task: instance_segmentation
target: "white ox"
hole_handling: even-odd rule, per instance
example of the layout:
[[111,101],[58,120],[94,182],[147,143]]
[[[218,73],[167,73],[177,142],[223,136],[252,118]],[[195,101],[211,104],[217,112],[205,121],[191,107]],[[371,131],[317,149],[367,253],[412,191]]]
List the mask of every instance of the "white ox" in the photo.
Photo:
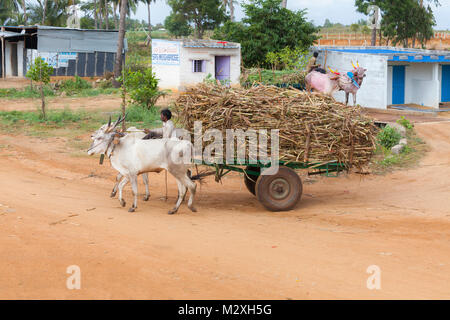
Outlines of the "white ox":
[[[136,138],[141,139],[146,135],[145,132],[134,127],[131,127],[127,129],[126,133],[130,135],[134,135],[135,137]],[[144,201],[148,201],[150,197],[149,186],[148,173],[143,173],[142,176],[145,188],[145,195],[143,199]],[[118,189],[118,186],[123,177],[123,175],[119,172],[116,177],[116,182],[114,186],[110,195],[111,198],[115,197],[116,194]],[[91,135],[91,140],[95,140],[98,135],[104,133],[110,123],[109,124],[105,124],[101,126],[98,130]]]
[[122,189],[129,180],[131,182],[134,201],[132,207],[128,210],[133,213],[137,207],[137,197],[138,193],[137,176],[144,173],[151,172],[159,172],[165,169],[174,176],[177,182],[178,188],[178,198],[174,208],[167,213],[172,214],[176,213],[181,204],[188,188],[190,195],[188,202],[188,208],[195,213],[194,200],[196,185],[188,176],[188,170],[191,166],[192,145],[190,141],[170,139],[155,139],[143,140],[133,135],[125,135],[115,130],[117,126],[125,119],[120,117],[112,126],[110,122],[103,130],[98,130],[95,134],[94,140],[88,151],[88,155],[99,154],[106,154],[110,159],[112,165],[124,178],[119,184],[119,201],[122,206],[127,205],[122,197]]

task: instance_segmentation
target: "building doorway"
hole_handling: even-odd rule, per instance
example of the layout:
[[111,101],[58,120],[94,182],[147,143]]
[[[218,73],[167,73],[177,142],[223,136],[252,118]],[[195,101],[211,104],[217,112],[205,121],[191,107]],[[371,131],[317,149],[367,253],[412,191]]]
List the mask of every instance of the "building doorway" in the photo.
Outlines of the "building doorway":
[[18,75],[18,66],[17,47],[17,43],[10,43],[11,55],[11,75],[17,77]]
[[393,66],[392,95],[392,104],[404,104],[405,102],[405,66]]
[[442,65],[442,69],[441,94],[441,102],[450,102],[450,65]]
[[215,56],[215,78],[220,81],[225,80],[230,80],[230,56]]

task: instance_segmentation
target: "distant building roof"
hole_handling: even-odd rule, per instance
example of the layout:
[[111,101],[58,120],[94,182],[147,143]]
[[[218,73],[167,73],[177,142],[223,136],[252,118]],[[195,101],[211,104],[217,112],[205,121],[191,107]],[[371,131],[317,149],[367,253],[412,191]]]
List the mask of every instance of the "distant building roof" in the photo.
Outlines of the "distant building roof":
[[14,32],[6,31],[0,31],[0,37],[9,38],[7,37],[12,37],[23,36],[21,35],[23,34]]
[[315,47],[314,50],[327,51],[331,51],[347,53],[354,53],[387,56],[389,62],[398,62],[421,63],[435,63],[450,62],[450,52],[433,50],[413,49],[407,49],[391,47],[325,47]]
[[218,40],[214,40],[192,39],[186,39],[184,40],[183,41],[183,47],[190,48],[220,48],[231,49],[235,49],[239,48],[239,44],[237,43]]

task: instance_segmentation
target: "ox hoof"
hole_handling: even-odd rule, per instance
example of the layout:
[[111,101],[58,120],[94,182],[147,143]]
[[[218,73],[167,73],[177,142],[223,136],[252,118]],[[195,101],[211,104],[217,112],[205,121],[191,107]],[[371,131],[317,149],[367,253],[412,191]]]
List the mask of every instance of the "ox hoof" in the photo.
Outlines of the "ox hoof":
[[120,200],[120,203],[122,207],[125,207],[126,203],[124,200]]
[[195,207],[191,206],[192,207],[187,207],[193,212],[197,212],[197,209]]
[[171,215],[175,214],[177,211],[178,210],[174,208],[174,209],[168,211],[168,214]]
[[114,192],[111,192],[110,197],[112,198],[116,196],[116,192],[112,191]]
[[135,209],[135,207],[130,207],[128,211],[129,212],[135,212],[136,207]]
[[143,200],[146,201],[148,201],[150,197],[150,195],[146,196],[144,196]]

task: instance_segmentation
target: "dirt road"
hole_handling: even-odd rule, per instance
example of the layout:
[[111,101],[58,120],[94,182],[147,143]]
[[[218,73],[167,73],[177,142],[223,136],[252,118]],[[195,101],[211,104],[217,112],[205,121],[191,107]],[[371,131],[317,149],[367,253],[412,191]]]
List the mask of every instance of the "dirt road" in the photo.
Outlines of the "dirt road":
[[[137,213],[130,213],[109,196],[115,174],[107,162],[99,167],[98,157],[69,157],[65,139],[0,136],[0,298],[114,298],[206,299],[219,298],[289,299],[366,298],[450,298],[450,122],[417,124],[418,133],[428,142],[431,149],[419,167],[383,176],[361,177],[357,175],[318,179],[315,183],[305,183],[303,199],[295,210],[283,213],[268,213],[246,190],[238,175],[227,177],[221,185],[209,180],[198,189],[197,206],[199,212],[191,213],[184,204],[177,215],[169,216],[167,212],[175,202],[176,190],[173,180],[169,180],[169,202],[164,202],[164,174],[150,174],[151,198],[147,203],[140,199]],[[81,268],[81,290],[66,289],[67,267],[75,264]],[[381,290],[370,290],[366,288],[367,268],[376,264],[381,270]],[[124,198],[131,204],[131,193],[128,187]]]

